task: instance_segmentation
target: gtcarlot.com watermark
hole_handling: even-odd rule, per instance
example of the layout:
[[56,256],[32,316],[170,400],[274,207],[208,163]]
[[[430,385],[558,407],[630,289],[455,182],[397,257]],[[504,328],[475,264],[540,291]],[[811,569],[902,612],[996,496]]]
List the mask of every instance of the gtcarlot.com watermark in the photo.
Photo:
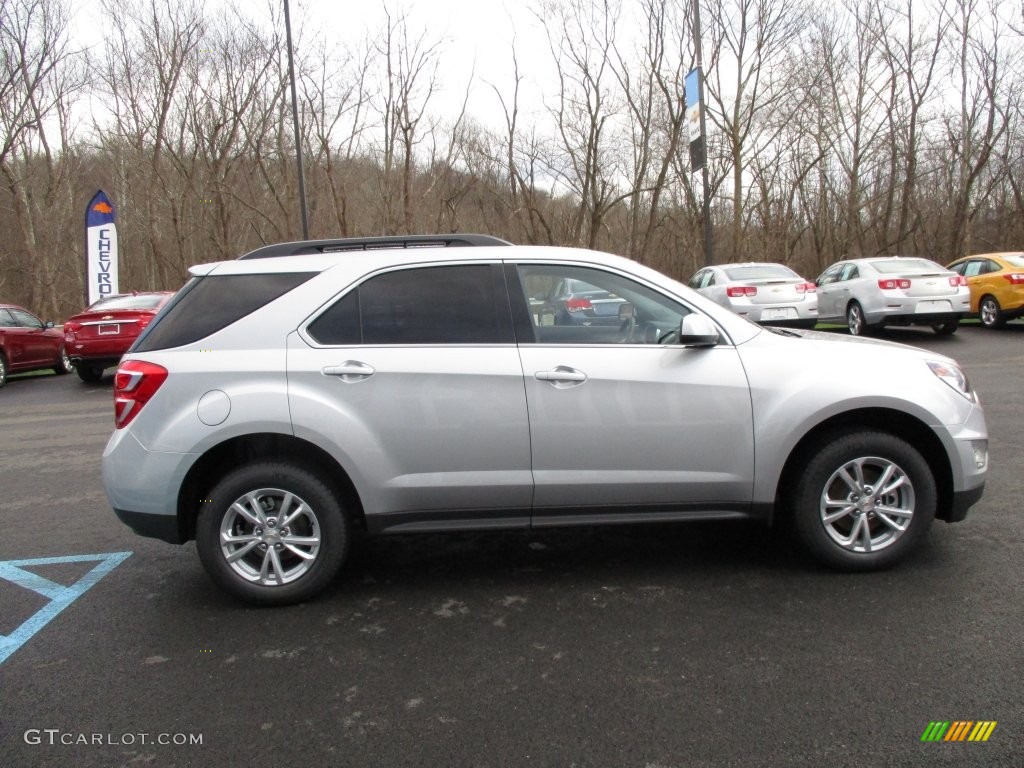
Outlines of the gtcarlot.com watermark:
[[201,746],[203,742],[203,733],[156,733],[144,732],[98,733],[75,732],[49,728],[45,729],[27,729],[23,735],[24,742],[29,745],[66,746],[126,746],[149,745],[172,746]]

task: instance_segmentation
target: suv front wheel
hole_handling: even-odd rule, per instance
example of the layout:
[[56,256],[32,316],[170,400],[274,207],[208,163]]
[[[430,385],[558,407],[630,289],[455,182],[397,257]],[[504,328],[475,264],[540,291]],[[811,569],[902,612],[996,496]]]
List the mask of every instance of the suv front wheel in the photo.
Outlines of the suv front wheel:
[[205,569],[218,585],[243,601],[263,605],[285,605],[304,601],[314,596],[331,582],[345,561],[350,541],[348,519],[344,508],[326,485],[307,471],[288,464],[268,462],[241,467],[226,475],[202,502],[196,528],[197,550]]
[[813,447],[790,501],[796,533],[811,555],[824,564],[846,571],[867,571],[886,567],[901,559],[924,538],[935,516],[937,501],[936,485],[932,471],[920,453],[904,440],[884,432],[862,431],[831,438]]

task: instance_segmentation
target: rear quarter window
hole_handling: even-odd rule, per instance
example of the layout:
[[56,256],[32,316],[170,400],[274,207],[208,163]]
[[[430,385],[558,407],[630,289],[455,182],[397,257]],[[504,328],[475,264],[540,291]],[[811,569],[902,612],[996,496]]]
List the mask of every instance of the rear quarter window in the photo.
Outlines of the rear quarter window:
[[193,279],[169,302],[131,348],[130,352],[143,352],[176,347],[200,340],[228,326],[307,281],[317,273],[275,273],[269,274],[207,276]]

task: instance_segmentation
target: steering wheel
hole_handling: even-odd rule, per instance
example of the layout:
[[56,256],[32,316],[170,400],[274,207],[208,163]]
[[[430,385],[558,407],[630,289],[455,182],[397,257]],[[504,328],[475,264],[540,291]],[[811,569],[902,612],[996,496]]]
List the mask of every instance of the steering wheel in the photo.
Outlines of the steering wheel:
[[620,325],[618,334],[617,343],[630,343],[634,341],[634,337],[638,326],[635,316],[630,316],[623,319]]

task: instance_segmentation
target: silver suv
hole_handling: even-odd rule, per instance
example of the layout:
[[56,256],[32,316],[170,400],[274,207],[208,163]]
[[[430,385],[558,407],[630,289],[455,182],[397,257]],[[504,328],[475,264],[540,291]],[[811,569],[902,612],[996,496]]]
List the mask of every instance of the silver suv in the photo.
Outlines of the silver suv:
[[[195,538],[202,563],[219,586],[252,603],[283,604],[307,599],[330,583],[346,559],[354,529],[389,533],[722,519],[786,520],[813,557],[840,570],[871,570],[891,565],[922,542],[934,518],[959,522],[982,494],[988,461],[986,424],[977,397],[957,363],[940,355],[886,342],[756,326],[657,272],[618,256],[572,248],[511,246],[493,237],[467,235],[307,242],[268,246],[236,260],[200,266],[125,356],[115,377],[115,430],[102,457],[105,488],[117,515],[137,532],[178,544]],[[592,285],[616,305],[616,323],[559,323],[548,299],[566,280]]]

